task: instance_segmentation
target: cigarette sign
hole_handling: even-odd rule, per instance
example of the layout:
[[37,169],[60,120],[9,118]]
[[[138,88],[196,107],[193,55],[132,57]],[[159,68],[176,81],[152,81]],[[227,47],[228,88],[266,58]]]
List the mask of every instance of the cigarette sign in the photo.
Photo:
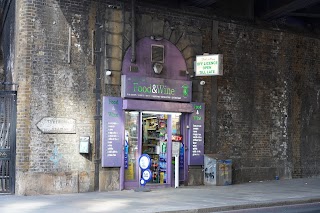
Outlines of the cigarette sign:
[[210,76],[223,75],[223,55],[221,54],[215,54],[213,55],[202,55],[196,56],[195,71],[196,76]]

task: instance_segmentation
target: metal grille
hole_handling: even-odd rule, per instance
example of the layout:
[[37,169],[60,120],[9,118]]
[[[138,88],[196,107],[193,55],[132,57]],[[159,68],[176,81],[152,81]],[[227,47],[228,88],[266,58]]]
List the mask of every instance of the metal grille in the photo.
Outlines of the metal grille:
[[14,193],[15,173],[15,157],[16,129],[16,93],[9,91],[0,91],[0,193]]

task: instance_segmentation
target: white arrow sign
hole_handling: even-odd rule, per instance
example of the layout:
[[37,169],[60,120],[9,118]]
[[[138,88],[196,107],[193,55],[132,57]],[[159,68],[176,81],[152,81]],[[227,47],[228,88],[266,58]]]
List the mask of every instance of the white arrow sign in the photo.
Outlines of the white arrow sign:
[[57,133],[60,134],[72,134],[76,133],[76,123],[74,119],[65,118],[45,117],[37,123],[37,126],[42,133],[51,134]]

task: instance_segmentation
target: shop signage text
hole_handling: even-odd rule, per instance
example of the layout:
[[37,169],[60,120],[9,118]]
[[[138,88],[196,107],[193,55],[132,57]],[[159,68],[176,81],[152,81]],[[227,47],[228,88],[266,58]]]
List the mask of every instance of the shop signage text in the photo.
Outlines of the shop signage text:
[[172,141],[181,142],[182,140],[182,136],[180,135],[172,135]]
[[191,120],[190,124],[191,130],[191,141],[189,149],[190,150],[189,155],[189,165],[203,165],[204,156],[204,117],[205,107],[204,103],[192,103],[193,105],[194,111],[191,115]]
[[37,126],[42,133],[47,134],[71,134],[76,133],[76,123],[74,119],[64,118],[49,117],[45,117],[37,123]]
[[191,81],[174,80],[158,78],[142,77],[138,77],[122,75],[121,80],[122,80],[121,87],[121,93],[122,97],[127,98],[143,99],[156,100],[163,100],[181,102],[191,102],[192,85]]
[[212,55],[202,55],[196,56],[195,69],[195,75],[198,76],[210,76],[223,75],[223,56],[220,54],[216,54]]
[[122,163],[122,145],[123,147],[122,140],[124,131],[123,120],[122,99],[118,97],[103,97],[103,104],[102,127],[102,167],[121,167]]

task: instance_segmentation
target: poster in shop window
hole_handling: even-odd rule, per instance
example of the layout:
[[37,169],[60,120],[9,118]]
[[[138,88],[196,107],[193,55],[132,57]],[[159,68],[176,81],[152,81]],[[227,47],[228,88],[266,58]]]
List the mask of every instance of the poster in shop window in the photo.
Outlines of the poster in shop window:
[[103,97],[103,102],[102,125],[102,167],[121,167],[122,163],[122,157],[123,153],[122,149],[123,145],[123,139],[124,129],[123,118],[122,99],[118,97]]
[[190,128],[191,134],[189,146],[189,165],[203,165],[204,161],[204,123],[205,107],[204,103],[199,103],[193,102],[193,113],[191,114],[190,123]]

